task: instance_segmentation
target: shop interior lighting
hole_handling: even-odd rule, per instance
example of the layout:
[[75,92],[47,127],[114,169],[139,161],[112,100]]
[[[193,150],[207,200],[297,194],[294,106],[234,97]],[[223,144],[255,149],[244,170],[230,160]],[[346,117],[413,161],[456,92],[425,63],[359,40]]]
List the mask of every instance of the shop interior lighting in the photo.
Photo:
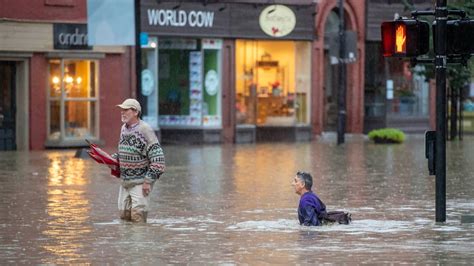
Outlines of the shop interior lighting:
[[59,80],[60,82],[59,77],[55,76],[52,78],[52,83],[56,85],[57,84],[59,84]]
[[[77,77],[74,81],[74,77],[70,76],[71,75],[66,75],[63,80],[65,91],[66,89],[66,93],[69,93],[71,89],[76,88],[74,89],[79,89],[79,87],[78,87],[82,82],[82,77]],[[53,75],[52,80],[53,89],[57,91],[58,93],[60,90],[60,79],[58,76],[54,76]]]

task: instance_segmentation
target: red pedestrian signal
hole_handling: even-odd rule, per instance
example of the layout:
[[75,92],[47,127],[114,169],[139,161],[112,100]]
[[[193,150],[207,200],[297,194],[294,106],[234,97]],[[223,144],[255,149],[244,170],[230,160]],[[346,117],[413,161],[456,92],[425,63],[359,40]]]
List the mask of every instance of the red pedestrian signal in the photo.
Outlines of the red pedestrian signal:
[[382,33],[382,40],[383,56],[388,57],[414,57],[428,53],[429,49],[429,24],[426,22],[413,19],[399,19],[399,20],[388,22],[383,22],[381,27]]
[[395,52],[398,53],[406,53],[406,26],[403,24],[398,24],[397,26],[396,24],[395,43]]

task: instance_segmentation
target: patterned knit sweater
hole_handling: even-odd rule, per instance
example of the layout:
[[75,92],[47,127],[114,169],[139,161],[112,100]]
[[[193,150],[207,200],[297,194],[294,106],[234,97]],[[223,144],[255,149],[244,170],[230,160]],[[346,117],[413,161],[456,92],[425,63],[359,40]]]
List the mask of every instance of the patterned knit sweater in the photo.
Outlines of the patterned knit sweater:
[[113,155],[114,157],[119,159],[120,167],[120,175],[123,187],[131,187],[145,182],[150,183],[154,183],[164,171],[165,167],[165,163],[164,154],[162,149],[153,130],[148,124],[141,120],[139,122],[129,127],[124,124],[121,129],[120,139],[118,147],[118,153]]

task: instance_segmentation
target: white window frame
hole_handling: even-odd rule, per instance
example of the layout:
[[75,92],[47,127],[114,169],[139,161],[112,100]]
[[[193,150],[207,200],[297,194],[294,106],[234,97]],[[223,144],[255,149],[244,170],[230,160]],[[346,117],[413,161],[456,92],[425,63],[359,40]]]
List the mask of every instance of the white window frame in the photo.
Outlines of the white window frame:
[[[48,58],[47,87],[46,85],[47,102],[46,106],[47,122],[47,136],[45,146],[48,147],[60,147],[83,146],[87,145],[84,139],[70,137],[66,137],[65,112],[65,107],[67,102],[84,101],[95,103],[94,126],[94,131],[90,132],[95,136],[90,138],[91,141],[99,142],[100,136],[100,111],[99,113],[100,107],[99,94],[100,90],[99,85],[99,60],[92,58],[85,58],[81,57],[77,58],[72,57],[56,58]],[[65,61],[76,61],[74,60],[90,61],[95,64],[94,77],[95,97],[71,98],[67,97],[65,93],[63,78],[64,76],[64,67]],[[60,80],[61,93],[59,97],[52,97],[50,93],[51,83],[51,76],[50,61],[52,60],[59,60],[60,62],[61,75]],[[59,139],[50,139],[51,131],[51,116],[50,107],[52,101],[59,101],[60,105],[60,135]]]

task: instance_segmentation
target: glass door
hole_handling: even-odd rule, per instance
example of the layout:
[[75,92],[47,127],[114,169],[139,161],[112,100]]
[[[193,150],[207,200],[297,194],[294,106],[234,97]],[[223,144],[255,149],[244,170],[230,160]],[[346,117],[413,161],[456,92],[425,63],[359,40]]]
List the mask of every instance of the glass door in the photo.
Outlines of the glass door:
[[16,67],[15,62],[5,61],[0,61],[0,151],[9,150],[16,150],[16,121],[15,117],[16,115],[16,102],[15,87]]

